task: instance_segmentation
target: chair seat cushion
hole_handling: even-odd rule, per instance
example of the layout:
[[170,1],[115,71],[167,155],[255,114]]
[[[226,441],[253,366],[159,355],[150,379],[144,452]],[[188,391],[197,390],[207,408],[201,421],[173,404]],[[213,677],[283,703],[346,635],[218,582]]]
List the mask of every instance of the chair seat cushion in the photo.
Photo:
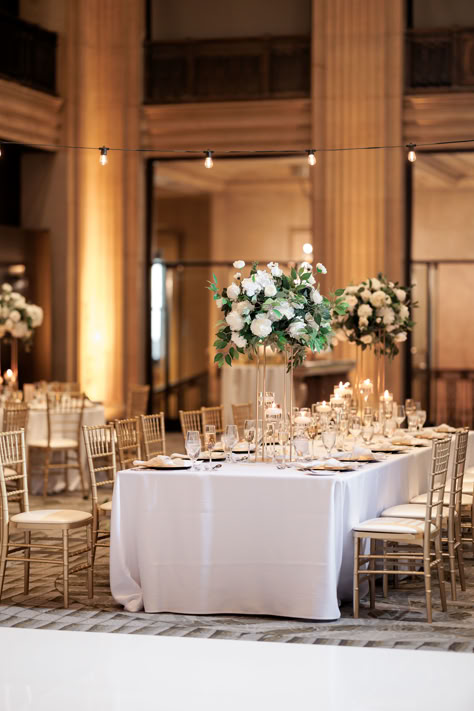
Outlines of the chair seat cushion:
[[[422,534],[424,530],[424,521],[415,519],[392,517],[379,517],[362,522],[354,526],[355,531],[396,534]],[[434,534],[436,527],[431,523],[431,530]]]
[[[464,478],[463,483],[463,494],[469,495],[470,498],[472,502],[472,500],[474,485],[474,481],[469,481]],[[448,493],[451,489],[451,481],[446,482],[446,490]]]
[[473,466],[466,468],[464,474],[464,480],[474,481],[474,466]]
[[381,517],[393,517],[417,519],[425,519],[426,509],[426,505],[424,504],[408,503],[410,504],[402,504],[390,507],[382,512]]
[[[66,438],[58,438],[56,439],[52,439],[49,446],[53,449],[61,449],[76,448],[79,446],[77,440]],[[48,439],[40,439],[27,442],[29,447],[46,448],[48,447]]]
[[[11,476],[17,476],[18,474],[19,473],[15,470],[9,467],[5,467],[4,470],[4,474],[6,478],[10,477]],[[20,468],[20,472],[21,474],[21,470]]]
[[107,512],[111,512],[112,510],[112,501],[107,501],[100,505],[99,506],[100,510]]
[[89,521],[92,517],[90,513],[77,510],[64,510],[48,509],[46,510],[35,510],[16,514],[11,516],[10,520],[15,523],[38,524],[68,524]]
[[[410,504],[426,504],[427,497],[427,493],[423,493],[411,499]],[[463,493],[461,503],[463,506],[472,505],[472,496]],[[444,498],[443,502],[445,506],[449,506],[449,500],[450,496],[448,491],[444,494]]]

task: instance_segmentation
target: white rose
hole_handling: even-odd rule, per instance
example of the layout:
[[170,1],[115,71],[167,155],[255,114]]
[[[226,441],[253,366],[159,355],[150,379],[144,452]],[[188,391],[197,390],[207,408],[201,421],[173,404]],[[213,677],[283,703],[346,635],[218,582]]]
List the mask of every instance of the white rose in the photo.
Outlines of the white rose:
[[398,288],[393,290],[397,298],[401,303],[405,302],[406,298],[406,292],[402,289],[398,289]]
[[16,323],[15,323],[11,330],[11,332],[12,336],[20,339],[24,338],[27,334],[28,332],[28,328],[26,323],[21,321]]
[[365,344],[369,344],[372,343],[373,338],[372,334],[368,334],[361,336],[360,340]]
[[13,292],[12,291],[12,287],[10,284],[6,283],[5,282],[2,286],[2,290],[7,293]]
[[381,289],[382,283],[376,278],[371,278],[370,281],[372,290],[377,291]]
[[387,325],[385,329],[387,333],[390,333],[394,331],[397,327],[396,325]]
[[391,281],[389,281],[388,284],[389,287],[392,288],[394,287],[394,283]]
[[364,317],[360,317],[358,322],[360,330],[361,329],[366,328],[369,324],[369,323],[368,319]]
[[311,274],[307,280],[307,283],[311,285],[313,285],[317,282],[316,281],[313,275]]
[[327,272],[327,270],[325,266],[321,263],[317,263],[316,268],[317,272],[319,273],[326,274]]
[[242,300],[244,301],[234,302],[232,306],[232,310],[237,312],[240,315],[245,315],[251,312],[255,307],[251,302],[247,300]]
[[395,319],[395,314],[392,308],[387,306],[382,307],[377,313],[378,316],[382,317],[383,323],[386,325],[390,325],[394,323]]
[[286,317],[289,320],[293,319],[295,312],[293,308],[287,301],[283,301],[278,305],[277,309],[282,315],[282,317]]
[[323,300],[323,298],[319,291],[316,289],[312,289],[311,294],[311,298],[313,302],[317,305],[321,304]]
[[13,323],[11,319],[9,317],[5,322],[4,326],[6,330],[10,330],[13,326]]
[[358,303],[358,298],[352,295],[347,295],[345,298],[345,302],[347,303],[349,308],[349,312],[351,313],[353,312],[355,307]]
[[244,348],[247,346],[247,342],[245,338],[234,331],[231,336],[231,340],[237,347]]
[[270,319],[266,315],[262,314],[258,314],[252,322],[250,327],[253,334],[260,338],[265,338],[271,334],[272,328],[272,323]]
[[234,283],[233,283],[227,287],[227,294],[228,298],[234,301],[237,299],[240,294],[240,290],[239,286]]
[[265,292],[264,292],[266,297],[272,297],[276,295],[277,291],[277,289],[274,283],[270,283],[272,284],[268,284],[265,288]]
[[304,269],[304,272],[312,272],[312,265],[308,262],[305,261],[301,263],[300,268]]
[[287,330],[290,336],[296,340],[300,340],[302,336],[306,336],[305,330],[306,328],[305,323],[299,319],[294,319],[290,324]]
[[233,262],[233,266],[234,268],[239,270],[244,268],[245,266],[245,262],[242,260],[238,260]]
[[360,297],[361,297],[363,301],[367,303],[370,300],[371,296],[372,295],[370,290],[366,289],[365,289],[360,293]]
[[222,298],[219,298],[215,300],[216,306],[220,309],[222,308],[223,302]]
[[237,272],[235,273],[233,278],[239,280],[241,279],[241,273],[239,272]]
[[386,304],[386,300],[385,299],[386,295],[383,291],[379,290],[373,293],[370,298],[370,302],[375,308],[379,308],[385,305]]
[[29,314],[32,320],[32,327],[35,328],[41,325],[43,321],[43,309],[36,305],[30,305],[30,312]]
[[404,320],[408,319],[410,314],[408,307],[404,304],[403,303],[400,307],[399,314],[401,319]]
[[252,297],[261,291],[262,288],[259,283],[251,278],[245,278],[242,282],[242,288],[244,292],[245,292],[247,296]]
[[278,277],[282,276],[283,273],[279,266],[277,262],[271,262],[266,265],[270,269],[271,273],[274,277]]
[[19,311],[15,309],[16,310],[12,310],[10,314],[10,318],[14,323],[18,323],[21,319],[21,315]]
[[241,315],[235,311],[231,311],[226,317],[225,319],[232,331],[240,331],[244,326],[244,321]]
[[347,295],[353,295],[357,293],[358,289],[358,287],[356,286],[349,286],[345,288],[344,293],[345,297]]
[[370,317],[373,313],[373,309],[367,304],[363,304],[358,308],[357,312],[358,316],[366,319]]
[[407,340],[407,334],[406,332],[402,332],[397,334],[394,336],[394,341],[398,343],[403,342]]
[[273,284],[273,279],[270,273],[269,273],[265,270],[257,270],[256,279],[256,280],[260,285],[263,288],[270,284]]

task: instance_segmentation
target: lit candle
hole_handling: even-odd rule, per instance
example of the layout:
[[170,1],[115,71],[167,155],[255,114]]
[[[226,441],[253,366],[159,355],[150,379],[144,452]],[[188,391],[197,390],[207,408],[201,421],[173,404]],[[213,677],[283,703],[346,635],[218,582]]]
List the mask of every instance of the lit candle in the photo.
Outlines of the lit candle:
[[327,405],[326,401],[323,401],[322,404],[318,405],[316,409],[318,410],[316,411],[322,414],[323,413],[330,413],[331,411],[331,407],[328,405]]
[[338,395],[333,395],[335,396],[331,396],[330,401],[331,406],[335,408],[343,407],[344,405],[344,398],[343,398]]
[[298,415],[295,419],[295,424],[303,425],[307,425],[311,424],[311,418],[303,415]]
[[389,402],[393,402],[393,394],[391,393],[387,390],[386,389],[384,393],[381,397],[380,395],[380,402],[383,403]]
[[15,375],[11,369],[7,369],[7,370],[4,374],[4,380],[7,385],[10,385],[14,383],[16,379]]
[[275,407],[270,407],[265,410],[265,413],[267,417],[278,417],[282,415],[282,411],[280,407],[274,406]]

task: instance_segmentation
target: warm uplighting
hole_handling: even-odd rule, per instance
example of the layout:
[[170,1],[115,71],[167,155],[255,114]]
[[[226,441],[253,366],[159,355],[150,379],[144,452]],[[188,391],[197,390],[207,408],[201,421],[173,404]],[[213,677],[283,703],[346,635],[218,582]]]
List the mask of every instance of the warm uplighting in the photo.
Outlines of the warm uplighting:
[[204,163],[205,168],[209,169],[213,167],[212,150],[211,152],[210,150],[205,152],[206,156]]
[[103,166],[107,165],[108,161],[107,152],[108,154],[108,148],[104,146],[103,145],[100,149],[100,158],[99,160],[101,165]]
[[317,161],[317,158],[314,150],[310,150],[306,153],[308,154],[308,159],[307,157],[308,163],[311,167],[312,166],[316,165]]
[[408,144],[409,151],[407,157],[410,162],[414,163],[416,160],[415,144]]
[[303,244],[303,252],[306,254],[312,254],[313,250],[313,248],[312,244],[308,243],[304,243],[306,244]]

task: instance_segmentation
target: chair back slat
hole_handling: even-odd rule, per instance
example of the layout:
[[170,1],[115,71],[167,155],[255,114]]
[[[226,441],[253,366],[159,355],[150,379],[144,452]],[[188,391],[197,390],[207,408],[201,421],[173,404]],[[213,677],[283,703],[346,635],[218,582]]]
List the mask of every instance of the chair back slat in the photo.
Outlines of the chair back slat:
[[425,539],[430,541],[430,526],[434,522],[437,528],[440,529],[443,515],[444,497],[451,447],[451,437],[434,441],[431,462],[431,470],[429,474],[425,521]]
[[[82,426],[83,434],[88,462],[91,484],[91,490],[93,506],[93,512],[97,510],[98,496],[97,488],[114,484],[116,476],[115,430],[113,425],[100,425],[98,426]],[[106,479],[98,479],[96,475],[101,474],[106,473]]]
[[237,404],[232,404],[233,423],[237,426],[240,437],[243,437],[244,427],[245,421],[252,418],[252,402]]
[[139,431],[138,418],[130,418],[122,420],[116,420],[114,423],[117,440],[117,447],[119,458],[120,470],[128,469],[133,465],[133,461],[137,459],[141,459],[141,451]]
[[127,399],[126,418],[128,419],[136,417],[140,415],[145,415],[147,411],[148,401],[150,389],[150,385],[138,385],[129,387]]
[[18,431],[22,429],[26,430],[27,426],[29,409],[27,404],[22,402],[7,401],[4,406],[3,410],[2,431],[6,432],[11,431]]
[[[21,511],[29,511],[28,487],[27,480],[26,460],[25,431],[22,429],[17,431],[5,432],[0,432],[0,485],[2,508],[2,516],[3,526],[7,525],[9,521],[9,509],[8,498],[11,496],[20,496]],[[9,477],[5,475],[5,468],[16,470],[18,477],[17,481],[21,481],[20,487],[16,489],[7,491],[7,481]]]
[[201,407],[202,419],[202,427],[203,433],[205,430],[205,425],[214,425],[216,429],[216,434],[218,435],[224,433],[223,418],[223,405],[212,407]]
[[48,446],[50,446],[53,439],[71,439],[79,443],[80,441],[85,399],[84,393],[76,392],[62,393],[58,391],[47,393],[47,420]]
[[461,514],[462,498],[463,489],[464,475],[468,443],[469,431],[467,428],[456,433],[454,440],[454,450],[449,495],[449,510],[450,514],[456,512],[460,518]]
[[144,451],[144,456],[147,461],[157,455],[166,453],[165,432],[165,427],[164,412],[158,414],[148,415],[140,415],[139,419]]
[[183,437],[186,442],[186,435],[188,431],[199,431],[201,438],[201,444],[203,447],[203,436],[202,415],[201,410],[191,410],[187,411],[179,410],[179,416]]

